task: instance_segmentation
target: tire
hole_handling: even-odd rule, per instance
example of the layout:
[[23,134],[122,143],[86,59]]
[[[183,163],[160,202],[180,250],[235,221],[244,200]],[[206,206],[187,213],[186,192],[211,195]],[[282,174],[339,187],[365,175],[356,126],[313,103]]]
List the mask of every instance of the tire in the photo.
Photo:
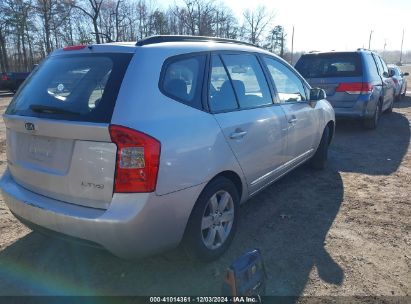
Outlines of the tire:
[[381,115],[382,104],[380,100],[377,105],[376,109],[373,116],[364,120],[364,127],[367,129],[376,129]]
[[310,160],[310,164],[312,168],[318,170],[322,170],[326,168],[327,161],[328,157],[328,152],[330,133],[330,127],[328,126],[324,129],[322,137],[319,145],[314,155]]
[[400,97],[405,98],[407,89],[407,86],[404,91],[405,92],[400,95],[402,96]]
[[394,95],[394,100],[395,102],[399,102],[400,101],[402,96],[400,92],[398,95]]
[[[239,214],[239,206],[240,196],[234,184],[229,179],[222,177],[218,177],[210,182],[201,193],[194,207],[189,219],[186,229],[183,241],[183,246],[189,257],[198,260],[205,262],[209,262],[214,260],[221,256],[228,248],[234,237],[236,231]],[[221,211],[221,206],[226,203],[225,207]]]
[[[389,108],[385,110],[385,113],[389,113],[388,114],[393,112],[394,101],[397,97],[394,96],[394,98],[389,107]],[[399,102],[400,95],[398,95],[398,100]]]

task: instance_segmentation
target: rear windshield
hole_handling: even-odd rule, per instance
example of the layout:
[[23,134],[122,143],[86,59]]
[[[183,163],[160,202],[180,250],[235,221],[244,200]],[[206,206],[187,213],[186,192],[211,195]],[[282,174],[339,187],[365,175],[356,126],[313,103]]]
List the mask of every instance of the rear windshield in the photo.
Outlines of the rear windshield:
[[358,53],[331,53],[329,54],[317,54],[303,55],[297,63],[295,67],[304,78],[313,78],[336,77],[347,77],[362,76],[362,68],[361,59]]
[[103,53],[101,54],[85,54],[54,56],[46,60],[37,70],[33,72],[14,98],[5,114],[57,119],[106,123],[110,122],[115,103],[120,86],[132,54],[117,53],[113,54]]

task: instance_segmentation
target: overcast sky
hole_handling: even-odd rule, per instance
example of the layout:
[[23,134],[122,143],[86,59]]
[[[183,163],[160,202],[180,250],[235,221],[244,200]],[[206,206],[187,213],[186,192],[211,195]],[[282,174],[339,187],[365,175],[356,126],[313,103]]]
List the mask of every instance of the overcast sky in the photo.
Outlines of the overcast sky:
[[[399,50],[401,46],[402,30],[405,29],[404,44],[403,50],[411,50],[411,0],[345,0],[341,1],[329,0],[249,0],[221,0],[240,18],[245,9],[263,5],[275,13],[274,24],[283,25],[288,35],[287,46],[291,49],[291,39],[292,27],[295,26],[294,51],[305,51],[316,50],[320,51],[335,50],[351,50],[360,47],[368,47],[369,31],[373,31],[371,43],[371,49],[383,49],[386,40],[386,50]],[[174,3],[174,0],[157,0],[157,3]]]

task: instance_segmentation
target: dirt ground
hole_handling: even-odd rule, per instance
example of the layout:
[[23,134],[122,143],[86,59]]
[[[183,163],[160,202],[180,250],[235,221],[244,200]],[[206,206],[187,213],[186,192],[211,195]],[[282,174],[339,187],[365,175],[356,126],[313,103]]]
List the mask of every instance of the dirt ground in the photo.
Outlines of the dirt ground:
[[[358,296],[403,296],[411,294],[411,157],[410,142],[411,96],[395,104],[394,113],[384,115],[377,130],[373,131],[364,130],[359,123],[338,121],[336,135],[330,149],[328,170],[317,172],[303,166],[259,194],[241,208],[240,228],[229,251],[218,261],[208,264],[201,264],[188,261],[180,250],[142,260],[122,260],[103,251],[49,238],[25,228],[10,213],[4,202],[0,200],[0,295],[220,295],[225,268],[237,257],[248,250],[257,247],[262,251],[267,271],[267,295],[321,296],[325,295]],[[0,123],[0,172],[6,168],[5,144],[5,126]],[[0,98],[0,110],[3,111],[11,99],[10,95],[2,94]]]

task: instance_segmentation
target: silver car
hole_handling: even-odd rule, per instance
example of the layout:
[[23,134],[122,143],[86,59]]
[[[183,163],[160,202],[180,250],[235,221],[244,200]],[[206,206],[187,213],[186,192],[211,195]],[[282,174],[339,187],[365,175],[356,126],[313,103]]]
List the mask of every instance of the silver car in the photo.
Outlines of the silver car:
[[403,73],[400,68],[396,65],[392,64],[389,64],[388,67],[390,75],[391,76],[393,80],[395,85],[395,89],[394,96],[396,101],[398,101],[403,97],[405,97],[407,89],[407,80],[406,76],[410,76],[408,72]]
[[7,149],[8,167],[0,182],[4,200],[14,215],[29,227],[59,234],[104,247],[116,255],[124,258],[144,256],[175,247],[182,242],[190,255],[203,260],[214,260],[227,249],[236,231],[241,204],[297,166],[309,161],[314,168],[321,169],[326,165],[328,147],[334,133],[335,123],[334,112],[321,89],[312,89],[294,68],[278,57],[259,48],[231,40],[184,36],[155,36],[137,42],[69,47],[53,52],[25,82],[10,104],[3,118],[7,129]]

